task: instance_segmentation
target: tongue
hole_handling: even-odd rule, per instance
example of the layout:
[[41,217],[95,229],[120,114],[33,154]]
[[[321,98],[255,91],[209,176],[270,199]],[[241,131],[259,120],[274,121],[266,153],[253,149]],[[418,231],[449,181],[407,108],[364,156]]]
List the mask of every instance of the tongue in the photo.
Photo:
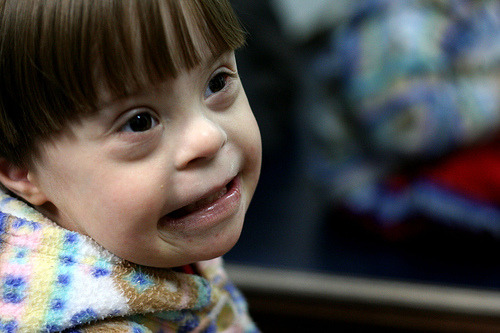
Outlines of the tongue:
[[227,192],[227,188],[224,188],[219,191],[213,194],[203,198],[196,202],[183,207],[167,215],[173,218],[180,218],[191,213],[196,211],[211,204],[219,199],[224,196]]

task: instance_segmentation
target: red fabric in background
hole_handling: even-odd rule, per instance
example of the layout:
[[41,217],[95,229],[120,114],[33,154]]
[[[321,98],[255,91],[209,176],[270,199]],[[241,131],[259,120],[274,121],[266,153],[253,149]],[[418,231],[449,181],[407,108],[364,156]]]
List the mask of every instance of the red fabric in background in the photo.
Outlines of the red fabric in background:
[[488,203],[496,205],[500,204],[500,136],[497,139],[488,144],[470,147],[452,154],[430,170],[428,170],[424,173],[424,177],[458,194]]

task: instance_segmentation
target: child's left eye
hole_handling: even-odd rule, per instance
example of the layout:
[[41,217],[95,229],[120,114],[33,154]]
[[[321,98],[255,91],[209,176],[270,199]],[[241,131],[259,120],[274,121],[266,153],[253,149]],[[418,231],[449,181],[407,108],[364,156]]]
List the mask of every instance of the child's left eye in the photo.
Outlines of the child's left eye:
[[121,129],[122,132],[144,132],[149,130],[158,125],[158,120],[153,116],[151,114],[146,112],[142,112],[135,115],[130,118],[127,122]]
[[225,88],[228,82],[227,82],[230,76],[228,73],[221,72],[211,78],[206,89],[205,94],[205,98],[207,98],[211,95],[221,91]]

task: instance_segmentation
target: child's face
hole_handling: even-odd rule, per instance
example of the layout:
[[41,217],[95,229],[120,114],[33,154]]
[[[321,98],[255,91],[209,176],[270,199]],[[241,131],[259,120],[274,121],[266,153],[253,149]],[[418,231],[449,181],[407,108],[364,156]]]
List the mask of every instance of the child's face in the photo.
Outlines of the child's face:
[[258,180],[261,161],[261,145],[259,131],[238,75],[233,51],[188,71],[181,72],[177,77],[128,97],[112,100],[103,93],[101,97],[102,107],[97,114],[70,125],[67,131],[50,142],[42,144],[41,156],[30,171],[29,178],[44,192],[47,202],[38,208],[63,227],[88,235],[110,251],[123,258],[139,264],[162,267],[173,267],[222,255],[234,245],[240,235],[245,214]]

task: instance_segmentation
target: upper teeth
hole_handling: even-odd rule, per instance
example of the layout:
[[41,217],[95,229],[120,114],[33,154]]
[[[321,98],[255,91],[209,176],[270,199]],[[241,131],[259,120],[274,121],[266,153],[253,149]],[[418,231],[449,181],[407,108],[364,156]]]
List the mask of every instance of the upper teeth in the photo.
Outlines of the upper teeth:
[[219,199],[227,193],[227,190],[228,189],[224,188],[219,191],[207,197],[203,198],[196,202],[187,206],[186,208],[191,211],[193,211],[200,208],[204,206],[212,203]]
[[227,188],[225,187],[220,190],[219,191],[201,199],[197,201],[182,208],[175,212],[173,213],[177,213],[180,215],[186,215],[199,209],[216,201],[222,197],[227,193]]

